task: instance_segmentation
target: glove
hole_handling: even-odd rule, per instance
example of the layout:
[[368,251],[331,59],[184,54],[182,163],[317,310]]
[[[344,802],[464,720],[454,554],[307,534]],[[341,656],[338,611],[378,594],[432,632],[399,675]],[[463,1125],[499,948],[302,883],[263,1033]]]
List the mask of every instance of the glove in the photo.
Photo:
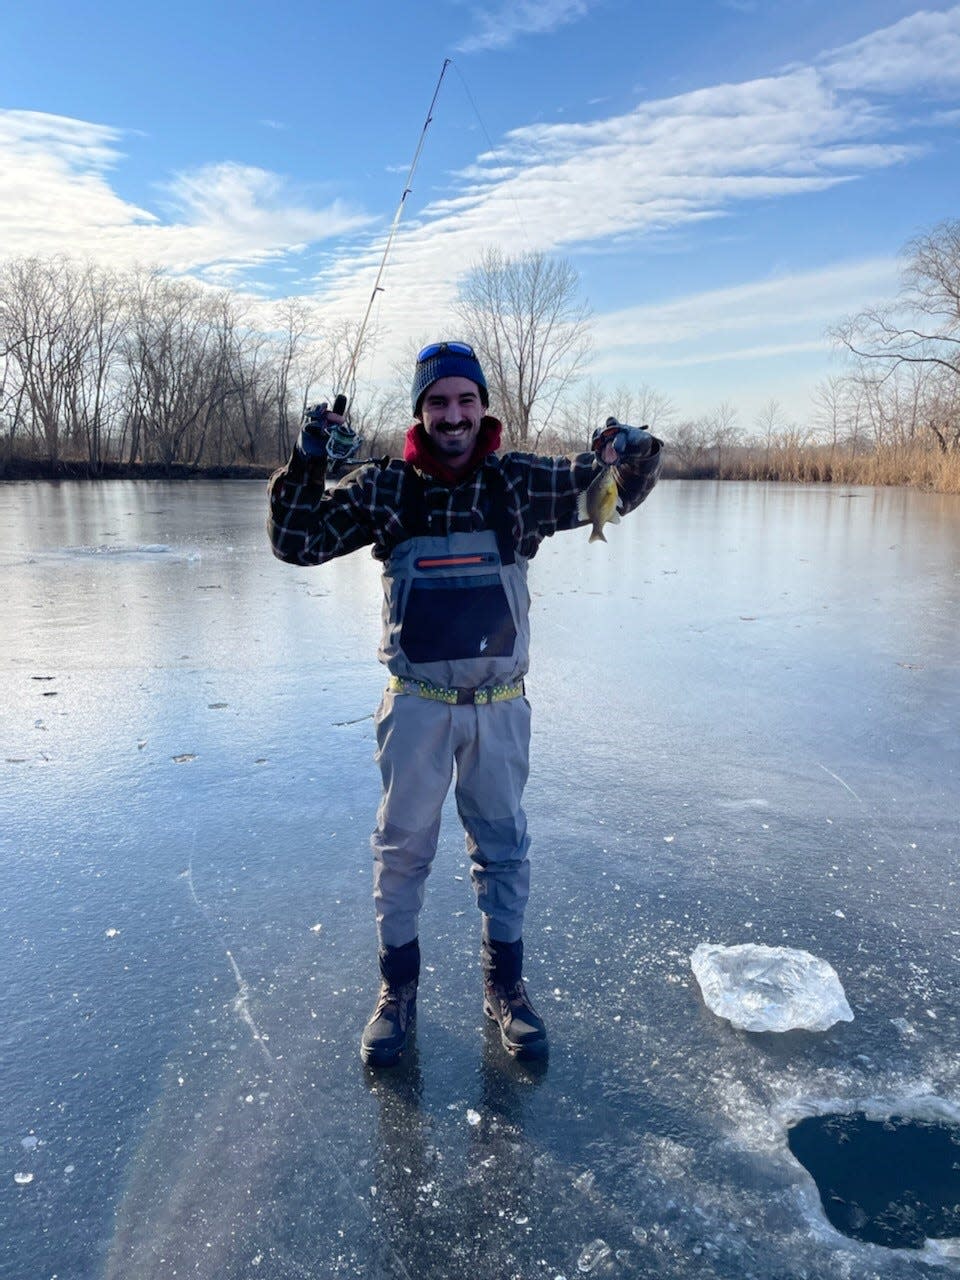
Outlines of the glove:
[[305,458],[314,462],[321,461],[325,462],[327,457],[327,442],[329,434],[329,425],[327,421],[327,403],[323,402],[306,407],[296,447]]
[[[592,449],[602,461],[610,463],[645,459],[653,452],[654,438],[646,428],[639,428],[620,423],[612,416],[607,418],[604,427],[595,429],[592,438]],[[615,454],[615,459],[609,452],[611,446]]]

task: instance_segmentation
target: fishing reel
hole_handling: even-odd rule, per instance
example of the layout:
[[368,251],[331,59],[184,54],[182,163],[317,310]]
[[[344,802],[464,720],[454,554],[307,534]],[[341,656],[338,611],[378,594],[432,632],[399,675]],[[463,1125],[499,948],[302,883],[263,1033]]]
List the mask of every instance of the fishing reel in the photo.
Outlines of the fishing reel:
[[306,407],[297,445],[299,451],[315,469],[320,464],[319,475],[340,474],[355,460],[360,450],[362,441],[360,435],[346,422],[332,422],[329,415],[344,416],[347,404],[346,396],[339,394],[329,410],[325,402]]
[[336,424],[330,423],[328,427],[328,433],[326,441],[326,451],[328,459],[332,462],[337,462],[341,463],[353,460],[359,452],[361,444],[361,438],[353,428],[346,424]]
[[[335,423],[328,420],[325,424],[326,430],[326,452],[328,460],[331,465],[341,469],[357,457],[361,446],[361,438],[358,432],[347,423]],[[335,397],[330,412],[339,416],[345,413],[347,406],[347,397],[341,393]]]

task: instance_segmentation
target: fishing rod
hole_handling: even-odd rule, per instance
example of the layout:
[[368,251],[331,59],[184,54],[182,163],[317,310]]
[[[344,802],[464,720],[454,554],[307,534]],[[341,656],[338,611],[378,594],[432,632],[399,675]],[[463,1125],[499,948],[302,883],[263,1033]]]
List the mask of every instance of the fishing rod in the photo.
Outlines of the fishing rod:
[[450,58],[445,58],[439,75],[398,205],[390,228],[373,287],[350,357],[346,379],[349,395],[339,392],[333,402],[332,411],[341,415],[345,413],[347,406],[355,391],[356,368],[359,358],[363,337],[377,294],[382,291],[381,282],[389,253],[402,216],[405,203],[412,190],[412,182],[420,157],[428,129],[433,117],[433,112],[447,68],[451,63]]

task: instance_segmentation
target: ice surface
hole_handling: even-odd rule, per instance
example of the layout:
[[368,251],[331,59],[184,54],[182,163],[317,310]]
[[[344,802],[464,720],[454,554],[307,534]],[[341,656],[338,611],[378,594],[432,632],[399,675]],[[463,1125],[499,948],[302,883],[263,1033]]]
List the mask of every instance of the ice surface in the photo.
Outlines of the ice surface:
[[754,944],[723,946],[701,942],[691,955],[691,965],[706,1004],[715,1014],[728,1020],[737,1028],[756,1032],[800,1029],[824,1031],[839,1021],[853,1021],[853,1015],[836,972],[829,963],[803,950]]
[[[252,1279],[502,1280],[507,1276],[599,1280],[927,1280],[960,1276],[944,1241],[913,1252],[860,1244],[829,1226],[813,1180],[787,1149],[787,1125],[812,1112],[907,1113],[905,1098],[960,1100],[960,1024],[955,1015],[958,772],[944,767],[956,750],[959,499],[885,489],[852,502],[836,488],[665,483],[602,552],[573,536],[547,540],[532,567],[534,734],[527,792],[534,883],[524,968],[552,1038],[548,1069],[536,1075],[508,1058],[481,1005],[477,914],[452,794],[422,916],[425,957],[414,1049],[397,1070],[370,1079],[357,1050],[378,974],[368,846],[380,787],[371,717],[384,683],[376,657],[381,598],[378,565],[364,552],[310,571],[274,562],[265,541],[260,483],[6,485],[0,505],[0,563],[7,572],[0,680],[8,785],[0,788],[0,1023],[5,1029],[5,1167],[0,1183],[0,1276],[87,1280]],[[800,945],[831,960],[856,1004],[857,1020],[837,1035],[741,1035],[699,1008],[688,958],[700,940]],[[170,546],[167,554],[66,555],[65,546]],[[641,663],[594,661],[590,655],[637,652]],[[580,787],[586,777],[605,790],[596,804]]]

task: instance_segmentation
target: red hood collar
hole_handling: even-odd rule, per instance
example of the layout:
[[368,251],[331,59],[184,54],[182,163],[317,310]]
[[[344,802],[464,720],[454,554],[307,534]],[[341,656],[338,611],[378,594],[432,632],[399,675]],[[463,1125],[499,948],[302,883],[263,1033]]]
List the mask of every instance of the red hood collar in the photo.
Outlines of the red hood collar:
[[406,434],[404,452],[404,461],[411,463],[430,476],[452,486],[460,483],[473,473],[488,455],[496,451],[500,447],[502,427],[500,421],[490,416],[484,416],[481,421],[480,429],[468,467],[456,475],[434,452],[431,441],[420,421],[414,422]]

